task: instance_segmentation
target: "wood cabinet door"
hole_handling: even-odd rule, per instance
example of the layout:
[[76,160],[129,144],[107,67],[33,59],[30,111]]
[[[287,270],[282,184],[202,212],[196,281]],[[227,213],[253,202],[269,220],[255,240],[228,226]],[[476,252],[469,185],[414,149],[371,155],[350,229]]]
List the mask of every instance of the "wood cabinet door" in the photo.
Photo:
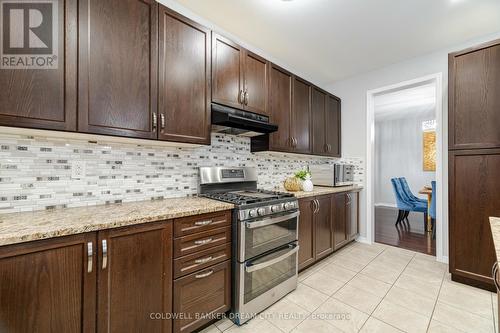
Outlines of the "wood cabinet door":
[[327,95],[323,92],[314,87],[312,89],[311,106],[312,124],[311,128],[312,132],[312,150],[313,154],[318,155],[323,155],[327,154],[326,143],[325,125],[326,121],[325,117],[326,101]]
[[347,244],[349,241],[348,229],[347,206],[347,202],[348,202],[346,193],[339,193],[332,196],[333,200],[333,238],[335,250],[336,250]]
[[327,155],[334,157],[341,157],[341,119],[340,100],[330,95],[326,96],[325,121],[325,141],[327,149]]
[[299,266],[299,270],[301,270],[315,262],[314,231],[314,225],[313,202],[316,197],[310,197],[308,198],[304,198],[299,200],[299,208],[300,212],[299,223],[298,237],[299,245],[298,260]]
[[265,59],[249,51],[245,50],[242,54],[244,58],[243,60],[244,68],[244,93],[243,98],[245,111],[246,110],[260,114],[267,114],[268,82],[269,62]]
[[62,130],[72,131],[76,129],[76,106],[77,100],[76,96],[77,82],[77,34],[76,30],[77,18],[77,0],[63,0],[55,2],[59,5],[57,9],[58,17],[57,25],[58,35],[57,45],[58,49],[58,65],[56,69],[0,69],[0,125],[22,127]]
[[293,145],[293,150],[298,153],[304,153],[306,154],[311,153],[311,85],[297,77],[294,77],[293,82],[293,101],[292,106],[291,129],[291,135],[293,139],[292,143]]
[[331,194],[326,196],[321,196],[316,198],[318,205],[316,213],[314,218],[315,236],[315,245],[316,259],[320,259],[328,255],[333,252],[334,248],[333,239],[332,235],[334,230],[333,229]]
[[172,312],[172,222],[160,222],[115,229],[105,230],[98,233],[99,256],[98,265],[98,332],[170,332],[172,324],[169,319],[154,320],[150,318],[151,313],[163,314]]
[[500,93],[500,39],[488,44],[449,55],[449,145],[450,149],[491,148],[500,148]]
[[346,219],[347,217],[348,237],[349,241],[355,240],[359,233],[359,192],[352,192],[347,194],[347,204],[346,206],[347,210]]
[[292,95],[292,74],[284,70],[273,64],[271,65],[269,85],[269,112],[271,122],[278,125],[278,131],[270,134],[270,146],[271,150],[280,151],[291,151],[292,149],[291,145],[290,126],[291,117]]
[[225,38],[213,32],[212,33],[212,102],[237,108],[243,109],[243,75],[242,52],[245,52],[240,46]]
[[[2,332],[95,332],[96,290],[96,264],[95,257],[96,233],[87,233],[72,236],[0,247],[0,324]],[[91,256],[87,255],[90,249]]]
[[493,280],[491,274],[491,268],[496,259],[493,241],[489,224],[489,216],[500,216],[500,193],[498,189],[500,185],[500,149],[488,150],[451,151],[449,157],[449,219],[450,241],[450,271],[454,279],[466,278],[468,284],[476,284],[494,290]]
[[153,0],[80,0],[79,13],[79,70],[78,129],[83,132],[143,138],[157,138],[157,131],[155,125],[157,114],[157,70],[158,18],[157,3]]
[[159,123],[160,129],[159,138],[163,140],[191,143],[210,144],[211,113],[210,100],[210,30],[160,5],[159,14],[159,91],[158,99],[159,105]]

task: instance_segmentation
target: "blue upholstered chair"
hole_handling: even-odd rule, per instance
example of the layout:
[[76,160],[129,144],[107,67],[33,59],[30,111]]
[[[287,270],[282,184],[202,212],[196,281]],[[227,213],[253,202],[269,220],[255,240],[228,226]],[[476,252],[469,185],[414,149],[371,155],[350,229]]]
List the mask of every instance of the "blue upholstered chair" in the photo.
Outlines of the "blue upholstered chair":
[[431,184],[432,190],[432,194],[431,205],[429,211],[430,216],[432,220],[432,237],[435,238],[436,222],[436,181],[432,181]]
[[391,181],[396,199],[398,210],[399,210],[396,225],[405,219],[408,221],[407,218],[411,211],[424,213],[424,227],[427,231],[427,214],[428,208],[427,203],[412,201],[403,189],[403,186],[398,178],[392,178]]
[[426,204],[427,204],[427,200],[416,197],[412,192],[409,186],[405,177],[400,177],[399,179],[404,191],[405,191],[406,195],[410,198],[411,201],[420,202]]

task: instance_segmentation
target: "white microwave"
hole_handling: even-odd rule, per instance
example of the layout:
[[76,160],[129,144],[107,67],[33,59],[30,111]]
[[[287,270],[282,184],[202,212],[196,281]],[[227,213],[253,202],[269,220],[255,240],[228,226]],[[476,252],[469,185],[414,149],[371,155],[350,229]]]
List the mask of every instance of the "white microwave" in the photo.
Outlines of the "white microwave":
[[354,172],[355,168],[354,165],[334,164],[326,164],[322,165],[310,165],[309,168],[312,176],[312,180],[314,185],[335,187],[340,186],[349,186],[354,184]]

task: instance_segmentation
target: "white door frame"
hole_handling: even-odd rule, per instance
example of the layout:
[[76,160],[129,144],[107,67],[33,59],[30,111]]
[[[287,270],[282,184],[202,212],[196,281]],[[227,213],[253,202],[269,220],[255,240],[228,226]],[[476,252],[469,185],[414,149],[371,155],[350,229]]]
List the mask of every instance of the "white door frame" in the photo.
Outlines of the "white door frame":
[[367,91],[367,160],[366,171],[367,181],[366,194],[367,198],[366,202],[367,230],[367,241],[372,244],[375,238],[374,225],[375,221],[374,200],[375,181],[374,166],[375,161],[374,150],[375,133],[374,100],[376,95],[387,91],[400,89],[408,86],[412,86],[427,82],[431,82],[435,83],[436,91],[436,148],[437,152],[436,171],[437,190],[436,207],[437,220],[436,227],[436,256],[438,261],[447,262],[448,258],[443,255],[444,253],[443,234],[448,231],[443,229],[444,219],[443,209],[443,205],[446,199],[444,188],[447,181],[443,161],[444,146],[443,127],[443,100],[442,73],[434,74]]

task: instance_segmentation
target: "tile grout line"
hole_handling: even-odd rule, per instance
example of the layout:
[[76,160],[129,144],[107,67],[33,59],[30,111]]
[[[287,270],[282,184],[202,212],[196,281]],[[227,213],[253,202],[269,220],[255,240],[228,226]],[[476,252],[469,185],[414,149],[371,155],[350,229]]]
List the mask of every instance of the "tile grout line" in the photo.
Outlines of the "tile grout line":
[[433,319],[434,314],[441,291],[442,287],[443,287],[444,281],[446,274],[446,270],[443,274],[439,290],[437,294],[436,300],[435,300],[432,312],[430,318],[427,328],[426,332],[429,331],[431,323]]

